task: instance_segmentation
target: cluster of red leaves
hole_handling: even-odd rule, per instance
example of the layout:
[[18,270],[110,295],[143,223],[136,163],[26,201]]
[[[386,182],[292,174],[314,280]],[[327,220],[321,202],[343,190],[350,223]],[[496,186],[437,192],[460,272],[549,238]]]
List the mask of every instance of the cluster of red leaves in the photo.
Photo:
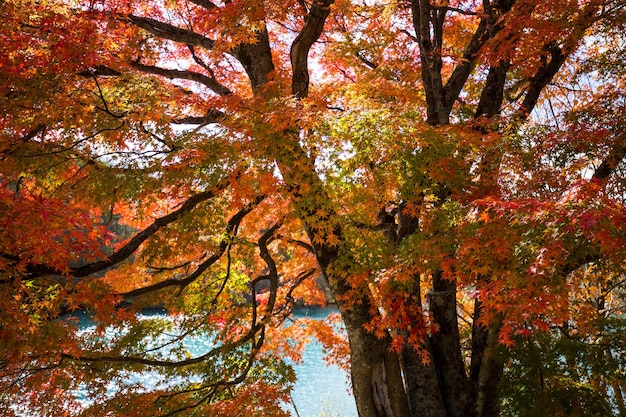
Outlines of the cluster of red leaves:
[[67,273],[71,265],[103,258],[102,248],[112,239],[112,235],[100,222],[100,213],[92,209],[73,204],[66,200],[52,196],[48,197],[36,190],[30,190],[28,182],[12,184],[7,180],[0,182],[0,250],[4,256],[0,260],[0,264],[5,270],[11,263],[11,269],[19,272],[27,264],[39,264],[58,269],[59,273]]
[[481,318],[486,323],[504,316],[500,338],[502,343],[512,344],[514,335],[528,336],[534,330],[545,331],[570,320],[570,297],[577,289],[571,287],[567,275],[580,265],[599,256],[617,266],[623,261],[626,251],[624,240],[626,217],[626,210],[621,202],[605,189],[600,181],[592,180],[579,182],[557,199],[530,199],[503,200],[490,197],[476,202],[477,212],[472,215],[472,236],[463,241],[458,252],[459,271],[470,273],[465,280],[476,283],[476,297],[482,301],[485,313]]

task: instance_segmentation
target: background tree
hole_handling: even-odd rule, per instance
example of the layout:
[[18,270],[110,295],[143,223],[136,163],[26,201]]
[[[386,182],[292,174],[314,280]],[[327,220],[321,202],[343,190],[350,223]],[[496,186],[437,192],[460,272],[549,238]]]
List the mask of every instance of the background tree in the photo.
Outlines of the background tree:
[[[526,349],[560,348],[572,362],[560,367],[554,356],[542,389],[568,390],[580,383],[601,411],[623,409],[620,361],[581,370],[581,358],[568,355],[562,342],[594,343],[613,326],[622,327],[623,302],[610,312],[598,304],[594,315],[577,315],[571,306],[588,301],[584,293],[597,280],[607,285],[597,292],[623,301],[624,219],[624,4],[608,0],[536,2],[532,0],[370,3],[345,1],[281,2],[184,0],[163,2],[90,1],[1,2],[2,88],[0,262],[2,402],[9,413],[23,405],[47,415],[75,410],[71,389],[85,386],[96,401],[82,412],[93,417],[121,410],[126,415],[279,415],[294,375],[276,357],[299,355],[293,344],[309,332],[300,326],[283,327],[295,301],[323,302],[314,280],[323,273],[346,328],[354,393],[360,416],[498,416],[501,398],[512,398],[510,387],[497,394],[508,359],[511,378],[538,370]],[[173,383],[150,390],[124,383],[130,371],[154,370]],[[96,339],[78,332],[66,314],[79,309],[87,309],[98,323]],[[200,333],[216,340],[204,354],[188,357],[183,341]],[[159,303],[178,320],[137,320],[136,311]],[[112,380],[122,384],[117,395],[108,398],[105,386]],[[624,344],[616,338],[603,352],[608,357]],[[503,413],[524,411],[505,402]],[[117,222],[123,223],[132,236],[120,235]]]

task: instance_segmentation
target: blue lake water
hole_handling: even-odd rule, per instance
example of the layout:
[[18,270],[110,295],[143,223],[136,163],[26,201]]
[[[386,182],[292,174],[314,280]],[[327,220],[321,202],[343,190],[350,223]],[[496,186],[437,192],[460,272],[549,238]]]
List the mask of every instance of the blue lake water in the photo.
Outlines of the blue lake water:
[[[357,417],[357,412],[353,396],[349,392],[349,387],[347,374],[334,365],[328,366],[324,362],[322,349],[319,343],[313,342],[306,348],[302,363],[294,366],[298,379],[293,390],[292,397],[300,417]],[[296,312],[297,317],[306,315],[312,318],[323,319],[336,310],[332,308],[312,309],[308,310],[302,309]],[[293,411],[292,415],[297,416]]]
[[[294,417],[357,417],[355,402],[350,390],[347,373],[334,365],[327,366],[323,358],[323,353],[321,345],[314,341],[307,346],[301,363],[293,365],[298,379],[292,392],[292,404],[286,404],[285,408],[289,410]],[[308,317],[322,320],[332,313],[336,312],[336,308],[328,307],[329,308],[300,309],[295,312],[295,317]],[[212,342],[207,339],[196,338],[195,340],[189,340],[189,351],[203,351]],[[148,372],[143,374],[133,374],[132,380],[139,382],[146,387],[154,387],[155,383]],[[92,324],[86,316],[79,314],[82,329],[88,331]],[[151,313],[152,316],[159,313]],[[114,391],[116,387],[111,387]]]

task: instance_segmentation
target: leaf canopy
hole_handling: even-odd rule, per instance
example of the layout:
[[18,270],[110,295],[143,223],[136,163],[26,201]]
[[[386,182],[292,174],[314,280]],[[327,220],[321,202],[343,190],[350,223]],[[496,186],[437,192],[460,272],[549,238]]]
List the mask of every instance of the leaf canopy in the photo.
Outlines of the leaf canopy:
[[[533,0],[369,2],[319,0],[311,2],[177,0],[167,1],[0,0],[0,112],[0,406],[14,414],[107,416],[122,408],[124,415],[282,415],[295,375],[282,359],[299,360],[303,341],[315,334],[330,349],[332,361],[345,364],[350,354],[355,394],[362,417],[373,415],[358,381],[358,340],[378,341],[384,352],[416,352],[420,366],[432,361],[443,381],[456,371],[473,384],[483,384],[476,374],[483,357],[466,348],[497,339],[508,382],[502,389],[502,412],[512,416],[532,415],[532,408],[571,410],[592,416],[624,410],[623,349],[626,238],[624,4],[609,0]],[[327,303],[338,303],[350,344],[325,324],[285,325],[295,306]],[[131,374],[150,370],[169,383],[146,387],[128,381]],[[85,310],[97,322],[93,334],[80,332],[71,317]],[[189,354],[187,343],[200,336],[214,340],[202,353]],[[140,319],[138,312],[155,307],[166,309],[169,319]],[[434,350],[444,352],[447,343],[455,347],[454,360],[444,363]],[[73,394],[86,389],[90,401],[80,404]],[[580,403],[560,406],[574,392]],[[540,389],[527,383],[532,377],[541,379]],[[454,391],[442,382],[444,396]],[[448,416],[461,415],[450,406]]]

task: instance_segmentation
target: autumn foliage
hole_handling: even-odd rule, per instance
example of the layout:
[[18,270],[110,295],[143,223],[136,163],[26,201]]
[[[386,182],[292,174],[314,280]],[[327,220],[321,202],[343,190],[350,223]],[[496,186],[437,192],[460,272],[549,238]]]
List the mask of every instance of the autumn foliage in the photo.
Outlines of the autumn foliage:
[[[329,360],[349,369],[360,417],[472,417],[558,415],[625,416],[626,166],[625,5],[615,0],[356,1],[190,0],[0,0],[0,415],[248,416],[283,415],[295,377],[286,359],[298,362],[304,342],[315,335],[327,349]],[[322,305],[330,301],[338,305],[342,324],[292,320],[293,309],[301,305]],[[197,337],[213,340],[199,354],[188,349]],[[79,330],[76,315],[94,320],[92,332]],[[165,309],[167,316],[147,318],[139,313],[151,308]],[[149,371],[158,379],[146,387],[134,378]]]

